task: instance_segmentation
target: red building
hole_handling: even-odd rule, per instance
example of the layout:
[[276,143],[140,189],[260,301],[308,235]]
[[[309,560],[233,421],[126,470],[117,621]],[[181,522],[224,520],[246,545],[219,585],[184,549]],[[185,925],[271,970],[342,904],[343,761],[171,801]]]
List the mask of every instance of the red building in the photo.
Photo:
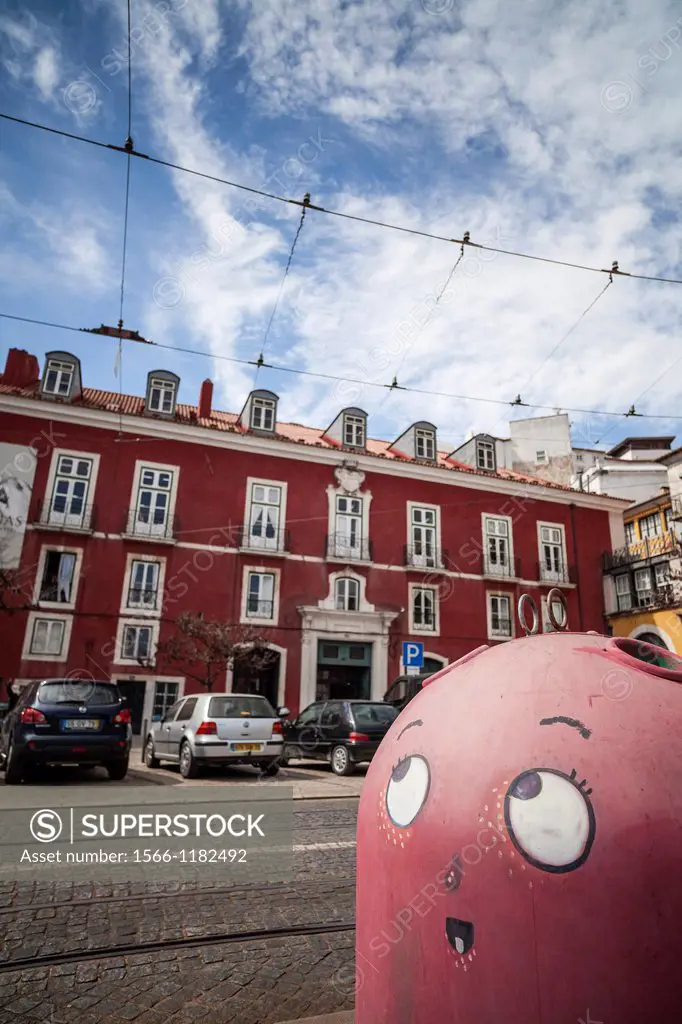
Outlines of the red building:
[[[277,421],[277,396],[265,390],[251,392],[239,416],[212,409],[212,382],[204,381],[197,406],[177,404],[179,377],[163,369],[150,373],[143,396],[124,396],[83,387],[79,359],[65,352],[48,353],[42,373],[35,356],[12,348],[0,384],[0,556],[31,592],[31,609],[0,617],[0,676],[18,681],[83,670],[124,682],[138,724],[198,685],[155,658],[155,645],[174,630],[173,620],[180,611],[202,612],[207,619],[259,625],[274,653],[271,666],[261,671],[258,685],[274,704],[296,709],[319,697],[381,696],[400,671],[402,640],[424,640],[428,669],[442,666],[483,643],[499,643],[519,632],[516,604],[520,593],[528,592],[542,611],[542,628],[549,629],[545,595],[557,584],[566,595],[570,628],[604,630],[601,555],[621,543],[623,502],[531,479],[496,467],[494,445],[482,435],[452,455],[438,451],[436,427],[426,421],[414,424],[392,443],[368,439],[366,413],[356,408],[342,410],[326,431]],[[242,669],[227,672],[219,687],[243,688]]]

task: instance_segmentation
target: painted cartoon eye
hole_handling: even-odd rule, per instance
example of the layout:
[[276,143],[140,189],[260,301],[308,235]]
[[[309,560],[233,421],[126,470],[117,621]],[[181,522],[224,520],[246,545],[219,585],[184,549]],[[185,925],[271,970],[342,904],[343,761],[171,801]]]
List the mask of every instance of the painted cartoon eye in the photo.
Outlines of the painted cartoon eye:
[[429,790],[430,774],[427,761],[422,756],[408,756],[400,761],[393,769],[386,793],[386,805],[389,816],[395,825],[403,828],[409,826],[415,819],[425,802]]
[[595,835],[595,815],[588,796],[574,780],[558,770],[544,768],[524,771],[510,785],[505,798],[505,821],[515,847],[532,865],[548,872],[567,872],[581,866],[587,858]]

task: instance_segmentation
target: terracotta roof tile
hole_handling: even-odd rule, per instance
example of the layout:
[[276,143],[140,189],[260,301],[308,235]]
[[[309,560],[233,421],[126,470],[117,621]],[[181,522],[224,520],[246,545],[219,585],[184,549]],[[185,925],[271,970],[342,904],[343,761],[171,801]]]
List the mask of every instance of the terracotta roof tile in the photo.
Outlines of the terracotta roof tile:
[[[142,397],[84,387],[81,398],[76,404],[89,408],[131,416],[144,417],[145,401]],[[568,486],[499,468],[496,473],[481,470],[451,458],[445,452],[438,452],[437,466],[444,470],[451,470],[565,491],[572,491]],[[249,432],[240,425],[236,414],[213,409],[209,418],[198,418],[198,407],[179,403],[175,415],[176,421],[218,431],[243,434]],[[275,437],[282,441],[329,449],[342,449],[339,442],[325,438],[323,430],[299,424],[277,421]],[[412,461],[407,455],[389,450],[391,442],[375,439],[367,439],[367,454],[377,457],[403,463]],[[38,401],[56,401],[42,398],[37,384],[27,389],[4,384],[0,378],[0,394],[10,394]]]

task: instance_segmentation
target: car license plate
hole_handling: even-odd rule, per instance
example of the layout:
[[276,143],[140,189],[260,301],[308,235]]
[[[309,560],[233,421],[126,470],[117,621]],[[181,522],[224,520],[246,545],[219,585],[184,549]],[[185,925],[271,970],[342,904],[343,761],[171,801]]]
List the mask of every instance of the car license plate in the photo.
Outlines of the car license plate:
[[237,752],[258,751],[261,749],[261,744],[255,743],[237,743],[232,745],[232,749]]
[[81,730],[84,731],[90,731],[98,729],[101,721],[97,719],[66,719],[62,721],[62,729],[69,731]]

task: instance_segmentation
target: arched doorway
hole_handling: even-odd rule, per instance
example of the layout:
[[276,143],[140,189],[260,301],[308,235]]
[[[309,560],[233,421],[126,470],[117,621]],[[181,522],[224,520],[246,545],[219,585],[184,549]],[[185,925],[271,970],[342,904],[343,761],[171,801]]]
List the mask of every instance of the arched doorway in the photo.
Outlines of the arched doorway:
[[425,655],[422,669],[420,670],[420,674],[433,674],[442,670],[447,664],[447,659]]
[[638,641],[660,647],[668,651],[668,647],[661,637],[657,634],[649,632],[638,633],[636,638]]
[[279,651],[268,648],[259,652],[248,651],[236,659],[233,667],[232,692],[241,693],[258,694],[265,697],[274,709],[278,709],[278,699],[281,659],[281,655]]

